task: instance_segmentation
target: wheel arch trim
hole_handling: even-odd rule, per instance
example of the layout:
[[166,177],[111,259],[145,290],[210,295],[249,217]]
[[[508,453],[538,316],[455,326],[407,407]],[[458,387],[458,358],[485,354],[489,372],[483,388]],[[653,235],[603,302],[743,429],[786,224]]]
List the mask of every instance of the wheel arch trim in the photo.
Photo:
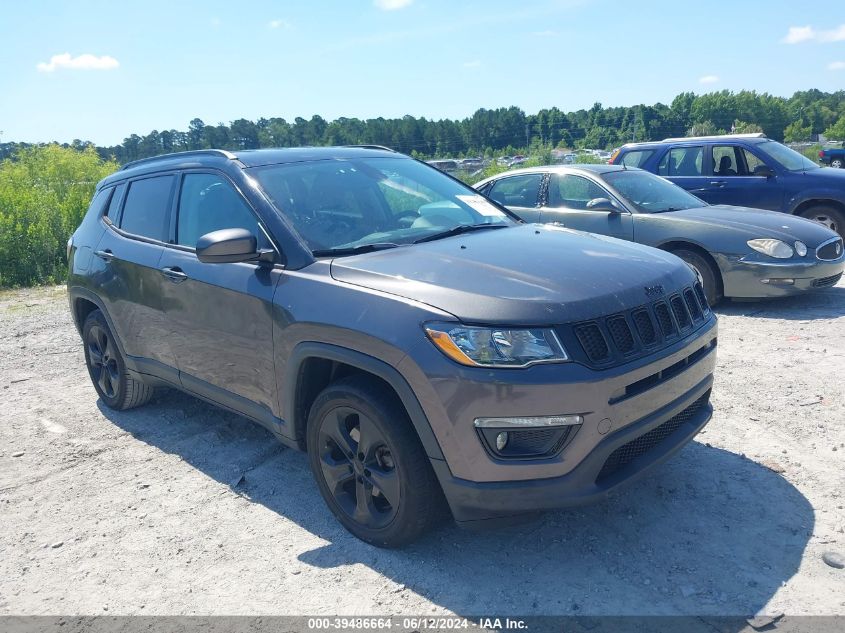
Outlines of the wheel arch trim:
[[394,367],[381,360],[358,351],[326,343],[305,341],[296,345],[288,359],[283,391],[282,416],[290,425],[296,440],[301,442],[304,437],[305,421],[301,415],[297,415],[297,400],[303,365],[308,359],[318,359],[342,363],[378,377],[388,384],[395,392],[405,409],[428,457],[433,459],[444,460],[442,452],[426,415],[414,392],[402,374]]

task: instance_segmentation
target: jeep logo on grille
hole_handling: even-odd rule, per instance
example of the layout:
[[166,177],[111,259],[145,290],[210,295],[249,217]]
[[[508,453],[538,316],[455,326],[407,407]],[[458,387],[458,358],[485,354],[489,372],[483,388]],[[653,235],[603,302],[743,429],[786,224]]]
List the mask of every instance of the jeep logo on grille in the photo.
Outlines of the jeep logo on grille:
[[664,295],[665,291],[663,285],[656,285],[644,287],[645,293],[648,298],[652,299],[660,297]]

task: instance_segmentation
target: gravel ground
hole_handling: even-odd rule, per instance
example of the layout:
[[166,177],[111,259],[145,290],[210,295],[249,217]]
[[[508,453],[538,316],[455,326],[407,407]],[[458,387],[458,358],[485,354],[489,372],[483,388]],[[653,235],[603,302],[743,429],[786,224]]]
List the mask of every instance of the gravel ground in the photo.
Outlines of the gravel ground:
[[775,302],[730,304],[720,309],[719,361],[713,421],[693,443],[649,477],[597,506],[548,514],[531,523],[477,534],[447,525],[405,551],[382,551],[355,540],[334,521],[320,498],[303,455],[281,447],[260,427],[176,391],[161,391],[148,407],[123,413],[110,412],[99,403],[85,371],[80,341],[68,314],[64,290],[60,287],[0,293],[0,614],[523,614],[845,614],[845,571],[823,561],[845,555],[845,419],[845,283],[814,295]]

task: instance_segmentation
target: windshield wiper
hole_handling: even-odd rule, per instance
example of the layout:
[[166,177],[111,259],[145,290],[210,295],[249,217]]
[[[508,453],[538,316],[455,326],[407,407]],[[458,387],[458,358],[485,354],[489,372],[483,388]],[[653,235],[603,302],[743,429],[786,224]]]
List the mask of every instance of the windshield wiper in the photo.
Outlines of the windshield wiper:
[[314,257],[334,256],[340,256],[356,254],[388,249],[401,246],[400,244],[385,242],[378,242],[350,247],[316,250],[312,251]]
[[467,225],[461,224],[441,232],[426,236],[418,239],[413,242],[415,244],[432,241],[448,237],[479,230],[488,229],[496,229],[505,228],[511,225],[506,224],[485,224]]
[[668,207],[668,208],[656,210],[652,211],[652,213],[657,213],[672,212],[676,211],[683,210],[683,209],[675,207]]

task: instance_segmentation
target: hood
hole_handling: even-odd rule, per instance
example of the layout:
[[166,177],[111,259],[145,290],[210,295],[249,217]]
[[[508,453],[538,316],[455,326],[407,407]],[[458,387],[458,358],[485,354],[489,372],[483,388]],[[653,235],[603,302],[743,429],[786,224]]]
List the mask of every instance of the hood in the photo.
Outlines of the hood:
[[797,239],[805,243],[808,247],[813,248],[826,241],[837,236],[835,232],[812,220],[780,212],[753,208],[722,205],[703,207],[671,212],[672,217],[700,223],[713,225],[721,229],[729,228],[747,235],[748,239],[761,238],[771,238],[780,239],[790,244]]
[[689,267],[673,255],[653,248],[598,235],[546,225],[520,225],[510,228],[477,232],[405,247],[334,259],[331,264],[331,276],[339,281],[382,291],[427,304],[452,314],[466,323],[514,325],[553,325],[599,317],[648,303],[660,295],[660,287],[667,294],[695,282],[695,277]]

